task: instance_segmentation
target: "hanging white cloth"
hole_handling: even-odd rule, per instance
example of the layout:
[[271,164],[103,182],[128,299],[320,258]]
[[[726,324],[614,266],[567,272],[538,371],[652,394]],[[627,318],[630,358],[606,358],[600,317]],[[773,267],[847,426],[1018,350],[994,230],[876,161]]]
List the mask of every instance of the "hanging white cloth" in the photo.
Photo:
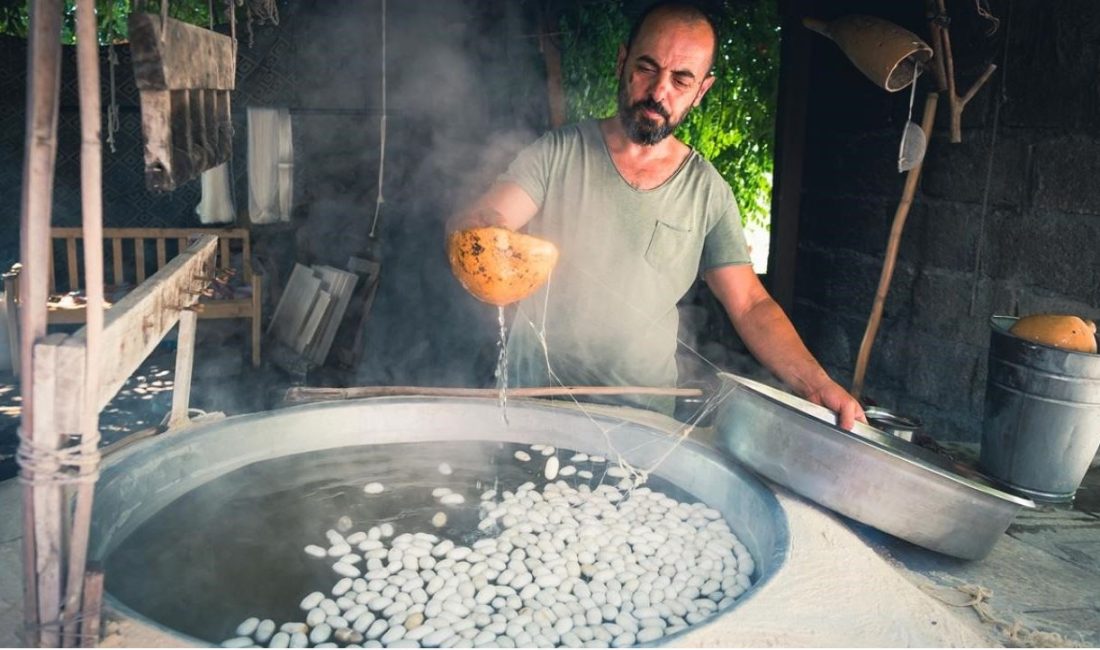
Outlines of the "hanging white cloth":
[[202,173],[200,181],[201,185],[201,199],[195,210],[202,224],[215,224],[234,223],[236,216],[230,187],[229,168],[228,163],[224,163]]
[[289,111],[285,109],[248,107],[248,166],[249,188],[249,216],[252,223],[262,224],[289,221],[292,204],[293,164],[293,147],[291,137],[291,123]]

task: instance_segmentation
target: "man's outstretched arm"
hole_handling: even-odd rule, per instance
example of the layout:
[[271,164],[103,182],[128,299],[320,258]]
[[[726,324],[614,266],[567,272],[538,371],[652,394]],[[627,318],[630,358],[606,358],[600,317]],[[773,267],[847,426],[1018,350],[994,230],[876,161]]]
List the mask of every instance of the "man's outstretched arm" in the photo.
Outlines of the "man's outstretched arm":
[[827,407],[838,414],[838,425],[850,430],[856,420],[867,422],[861,406],[845,389],[831,379],[805,346],[788,318],[759,281],[750,264],[716,267],[705,272],[705,278],[709,287],[723,305],[739,335],[756,358],[796,392],[811,402]]
[[447,222],[447,233],[476,227],[495,226],[506,228],[510,230],[518,230],[528,223],[538,212],[538,207],[532,198],[518,184],[506,181],[494,184],[489,190],[468,207],[454,215]]

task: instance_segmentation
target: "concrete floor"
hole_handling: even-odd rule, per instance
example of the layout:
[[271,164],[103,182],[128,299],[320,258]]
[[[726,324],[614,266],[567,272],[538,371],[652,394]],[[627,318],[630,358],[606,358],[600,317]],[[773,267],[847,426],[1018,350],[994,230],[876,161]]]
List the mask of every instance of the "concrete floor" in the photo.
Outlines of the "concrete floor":
[[[854,522],[841,519],[869,546],[891,562],[900,574],[949,606],[956,615],[982,628],[1005,646],[1064,645],[1100,646],[1100,469],[1094,468],[1087,476],[1071,508],[1041,508],[1020,515],[987,559],[976,562],[957,561],[906,543]],[[256,371],[243,362],[243,345],[216,340],[205,342],[196,362],[192,406],[234,414],[272,408],[273,397],[290,379],[271,370]],[[101,417],[105,444],[116,441],[129,433],[156,425],[169,409],[174,358],[170,343],[155,353],[127,384]],[[22,604],[19,532],[8,525],[0,539],[0,646],[18,646]],[[0,480],[14,476],[15,427],[18,421],[19,399],[11,377],[0,375]],[[17,498],[5,505],[0,501],[0,521],[19,522]],[[7,492],[17,488],[13,481],[0,485]],[[969,596],[982,587],[980,602]]]

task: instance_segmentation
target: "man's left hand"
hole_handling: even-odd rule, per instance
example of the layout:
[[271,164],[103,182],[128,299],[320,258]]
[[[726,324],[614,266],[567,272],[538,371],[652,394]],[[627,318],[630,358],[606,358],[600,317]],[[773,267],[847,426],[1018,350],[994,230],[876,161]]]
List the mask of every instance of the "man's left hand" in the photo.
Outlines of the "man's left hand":
[[858,401],[842,387],[834,381],[828,380],[806,396],[807,400],[830,409],[838,414],[838,425],[845,430],[851,430],[857,420],[866,424],[867,420],[863,410]]

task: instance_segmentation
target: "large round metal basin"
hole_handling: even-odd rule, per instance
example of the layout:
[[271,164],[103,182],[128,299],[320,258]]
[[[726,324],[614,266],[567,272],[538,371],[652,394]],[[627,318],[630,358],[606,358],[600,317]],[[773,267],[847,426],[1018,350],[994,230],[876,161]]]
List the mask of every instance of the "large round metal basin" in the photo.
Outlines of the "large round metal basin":
[[[756,561],[751,587],[728,608],[733,609],[766,586],[788,556],[789,542],[786,518],[773,493],[739,465],[708,446],[670,434],[676,429],[641,423],[628,409],[579,410],[546,402],[510,400],[505,421],[495,400],[409,397],[318,404],[242,416],[164,434],[123,450],[105,460],[97,491],[89,557],[106,565],[107,606],[183,646],[221,642],[240,619],[229,613],[209,629],[181,624],[164,613],[210,606],[232,613],[240,609],[235,601],[268,588],[224,570],[218,575],[205,575],[200,567],[215,557],[225,568],[286,541],[278,536],[258,537],[243,523],[200,550],[181,551],[191,537],[226,524],[218,502],[232,498],[245,498],[260,490],[277,492],[296,482],[294,469],[264,475],[263,483],[222,492],[210,489],[231,476],[241,476],[274,462],[304,471],[324,471],[309,459],[336,457],[386,459],[386,482],[398,500],[405,486],[429,487],[442,476],[422,469],[443,459],[454,466],[454,478],[492,486],[495,469],[477,453],[462,451],[463,446],[539,443],[613,458],[617,449],[629,463],[645,468],[668,454],[653,473],[654,490],[666,485],[718,510]],[[198,494],[204,502],[187,509],[186,520],[173,522],[180,534],[157,542],[154,561],[136,564],[121,555],[152,552],[136,543],[157,515]],[[320,536],[333,522],[310,520],[323,504],[302,504],[284,528],[311,527]],[[264,571],[273,575],[292,566],[302,554],[298,546],[271,559]],[[395,506],[401,517],[415,516],[418,507],[411,501]],[[666,644],[715,620],[711,620],[660,640]],[[315,587],[301,585],[303,595]]]

